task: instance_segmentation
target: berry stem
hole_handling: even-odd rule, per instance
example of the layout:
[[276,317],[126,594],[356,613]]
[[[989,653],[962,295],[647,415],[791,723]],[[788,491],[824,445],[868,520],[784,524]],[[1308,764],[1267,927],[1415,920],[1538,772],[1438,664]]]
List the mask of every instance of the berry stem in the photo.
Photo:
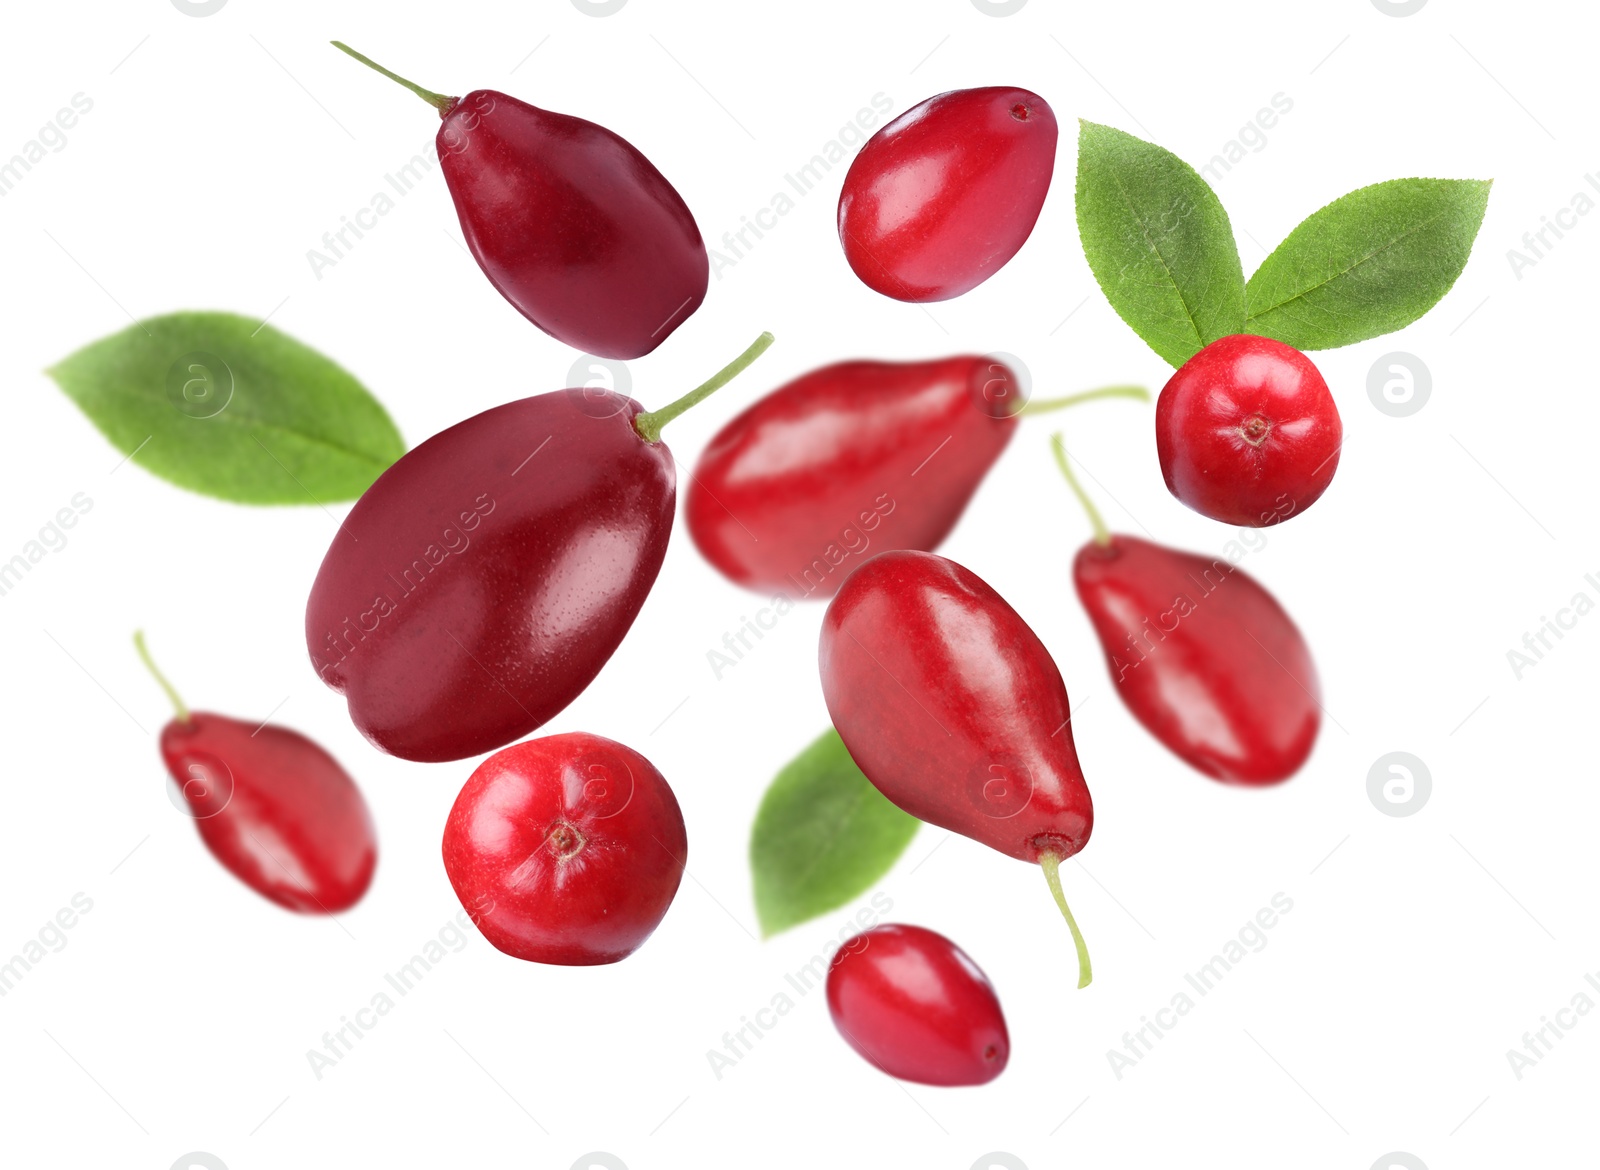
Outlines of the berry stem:
[[164,691],[174,707],[177,721],[187,723],[190,719],[190,712],[176,690],[156,665],[146,646],[142,630],[135,632],[133,639],[137,651],[145,666]]
[[1062,857],[1055,851],[1041,851],[1039,861],[1052,895],[1070,930],[1075,943],[1079,965],[1079,989],[1088,986],[1092,979],[1091,963],[1085,941],[1065,899],[1059,876],[1059,868]]
[[1126,398],[1147,403],[1150,399],[1149,391],[1144,387],[1135,385],[1113,385],[1053,399],[1030,401],[1018,412],[1021,416],[1045,413],[1090,401],[1111,398]]
[[1085,511],[1093,529],[1094,535],[1094,542],[1104,547],[1111,543],[1111,534],[1101,514],[1072,471],[1062,440],[1062,435],[1058,432],[1052,436],[1051,443],[1054,456],[1060,470]]
[[662,427],[719,389],[753,363],[774,341],[773,333],[763,332],[744,352],[706,381],[688,393],[658,410],[640,413],[633,421],[637,431],[647,442],[659,442]]
[[440,110],[442,115],[448,112],[457,99],[439,94],[425,89],[385,68],[342,42],[336,40],[329,42],[335,47],[381,74],[400,84]]

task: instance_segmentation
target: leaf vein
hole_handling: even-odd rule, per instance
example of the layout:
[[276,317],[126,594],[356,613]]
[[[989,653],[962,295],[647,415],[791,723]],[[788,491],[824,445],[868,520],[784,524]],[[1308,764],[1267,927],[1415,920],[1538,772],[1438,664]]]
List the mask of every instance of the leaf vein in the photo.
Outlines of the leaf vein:
[[1305,298],[1336,280],[1353,272],[1382,253],[1389,250],[1408,237],[1422,231],[1452,213],[1450,208],[1441,208],[1436,214],[1420,221],[1370,250],[1339,271],[1331,273],[1319,281],[1257,312],[1249,312],[1247,323]]

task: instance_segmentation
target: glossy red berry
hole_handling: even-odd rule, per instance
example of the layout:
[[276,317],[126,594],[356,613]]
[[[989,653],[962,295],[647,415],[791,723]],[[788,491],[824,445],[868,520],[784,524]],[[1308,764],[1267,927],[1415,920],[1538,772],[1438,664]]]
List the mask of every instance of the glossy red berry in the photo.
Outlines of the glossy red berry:
[[591,965],[615,962],[634,952],[660,924],[681,882],[687,850],[684,822],[672,789],[648,760],[625,746],[592,734],[570,733],[524,742],[494,754],[473,772],[449,813],[442,844],[444,865],[456,894],[484,936],[499,950],[523,960],[560,965]]
[[1074,585],[1102,643],[1114,684],[1131,713],[1169,749],[1206,775],[1228,782],[1257,786],[1282,781],[1297,772],[1311,752],[1320,726],[1319,683],[1308,648],[1297,627],[1276,600],[1249,575],[1224,560],[1194,555],[1125,535],[1115,535],[1107,544],[1087,543],[1074,558]]
[[584,387],[538,396],[488,410],[433,436],[393,464],[356,503],[336,535],[313,584],[306,612],[307,649],[322,680],[345,696],[353,722],[384,751],[415,761],[455,760],[493,750],[529,733],[563,709],[587,687],[627,633],[660,570],[675,508],[675,469],[671,453],[659,439],[660,426],[742,369],[771,342],[766,335],[717,376],[662,411],[646,413],[633,399]]
[[1313,748],[1321,721],[1320,685],[1308,646],[1294,622],[1268,591],[1228,560],[1199,556],[1129,536],[1110,534],[1072,476],[1059,443],[1056,457],[1088,508],[1097,533],[1074,557],[1074,585],[1102,645],[1115,688],[1130,711],[1166,747],[1205,775],[1230,783],[1258,786],[1283,781],[1301,768]]
[[1092,801],[1074,750],[1067,691],[1053,659],[1027,624],[989,585],[960,565],[928,552],[898,551],[875,555],[847,578],[825,613],[819,656],[823,693],[834,725],[862,773],[892,802],[915,817],[977,840],[1011,857],[1042,865],[1079,945],[1082,987],[1089,979],[1088,958],[1055,880],[1058,863],[1086,846],[1093,826]]
[[1156,413],[1157,450],[1165,481],[1172,494],[1193,510],[1228,524],[1257,527],[1279,523],[1305,510],[1320,497],[1334,477],[1342,442],[1342,424],[1335,404],[1321,373],[1304,353],[1273,339],[1240,333],[1215,341],[1196,354],[1173,375],[1159,397]]
[[368,889],[376,866],[375,831],[366,803],[351,777],[324,749],[300,733],[277,725],[249,722],[207,712],[189,711],[151,661],[140,636],[135,637],[140,654],[174,703],[178,713],[160,733],[160,752],[207,849],[236,877],[268,899],[292,911],[315,914],[337,913],[353,906]]
[[859,278],[876,291],[902,301],[933,302],[960,296],[990,277],[1014,256],[1032,233],[1052,178],[1058,131],[1050,106],[1035,93],[1008,86],[949,91],[920,102],[878,131],[856,156],[845,178],[838,208],[838,230],[847,260]]
[[340,48],[412,89],[441,110],[437,150],[468,247],[495,288],[528,319],[558,340],[600,357],[631,359],[651,352],[699,307],[707,290],[710,262],[695,220],[679,194],[641,152],[612,131],[579,118],[544,110],[493,90],[478,90],[456,99],[421,90],[340,44]]
[[709,561],[737,584],[794,599],[831,596],[851,570],[876,551],[935,548],[946,537],[1016,428],[1023,392],[1014,371],[990,357],[966,355],[922,362],[847,361],[813,370],[768,394],[724,426],[704,449],[686,492],[685,514],[691,537]]
[[1009,1059],[1009,1035],[998,998],[987,977],[961,949],[943,935],[915,926],[887,923],[853,937],[836,955],[827,978],[827,1000],[834,1023],[848,1043],[868,1061],[894,1078],[945,1087],[989,1083],[1003,1071]]

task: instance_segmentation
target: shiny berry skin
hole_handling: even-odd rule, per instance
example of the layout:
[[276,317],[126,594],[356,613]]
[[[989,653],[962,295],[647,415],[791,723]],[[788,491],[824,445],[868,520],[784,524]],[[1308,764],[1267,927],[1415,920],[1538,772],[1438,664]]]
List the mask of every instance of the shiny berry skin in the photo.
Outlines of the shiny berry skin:
[[467,94],[446,111],[437,138],[438,153],[468,247],[495,288],[529,320],[560,341],[601,358],[632,359],[651,352],[698,309],[708,289],[709,259],[694,218],[677,191],[639,150],[610,130],[576,117],[546,111],[496,91],[480,90]]
[[1321,722],[1320,685],[1304,636],[1276,600],[1250,576],[1224,560],[1198,556],[1129,536],[1113,535],[1106,544],[1091,542],[1079,550],[1074,562],[1074,584],[1105,651],[1114,686],[1131,712],[1162,744],[1204,774],[1224,782],[1256,786],[1280,782],[1298,771],[1312,750]]
[[624,745],[587,733],[568,733],[524,742],[494,754],[476,769],[462,789],[448,817],[442,843],[444,866],[457,896],[484,936],[501,952],[529,961],[566,966],[614,963],[635,951],[660,924],[680,884],[688,851],[684,823],[675,795],[651,762]]
[[830,1014],[844,1039],[878,1069],[902,1080],[940,1086],[981,1085],[999,1076],[1009,1060],[1009,1036],[999,1001],[987,977],[963,951],[944,936],[917,926],[886,924],[852,937],[838,952],[828,974],[826,991]]
[[685,514],[690,534],[709,562],[737,584],[793,599],[830,597],[853,568],[877,552],[898,549],[933,550],[953,528],[978,486],[1014,433],[1023,392],[1013,371],[990,357],[966,355],[922,362],[845,361],[810,371],[765,396],[725,425],[705,448],[686,489]]
[[322,680],[345,696],[355,726],[380,749],[417,762],[455,760],[499,748],[541,726],[584,691],[628,632],[665,556],[675,505],[675,470],[666,445],[645,440],[633,426],[641,406],[630,398],[577,388],[516,401],[476,415],[428,439],[391,466],[355,504],[335,537],[312,586],[306,613],[307,649]]
[[367,891],[377,862],[374,826],[362,794],[346,771],[320,746],[294,730],[197,711],[170,720],[160,735],[160,751],[168,770],[181,791],[205,846],[229,871],[261,895],[290,910],[311,914],[337,913],[353,906]]
[[522,314],[553,337],[596,356],[627,359],[650,353],[698,308],[708,287],[709,259],[692,214],[674,188],[639,150],[610,130],[578,118],[546,111],[493,90],[476,90],[459,99],[423,89],[336,40],[332,45],[411,91],[437,109],[442,120],[435,144],[469,249],[492,284]]
[[872,289],[903,302],[934,302],[957,297],[987,280],[1016,254],[1032,232],[1052,179],[1058,133],[1057,122],[1048,104],[1036,94],[1012,87],[990,87],[946,92],[919,103],[879,130],[855,157],[844,181],[838,207],[838,230],[846,258],[857,276]]
[[1300,351],[1270,338],[1238,333],[1211,343],[1184,364],[1165,385],[1155,409],[1158,457],[1168,489],[1185,505],[1213,519],[1238,526],[1261,527],[1281,522],[1304,511],[1322,495],[1337,469],[1343,424],[1327,386],[1314,364]]
[[1046,851],[1064,859],[1086,845],[1094,822],[1091,799],[1075,753],[1067,694],[1059,670],[1033,631],[989,585],[957,563],[926,552],[896,551],[876,555],[851,574],[829,605],[824,618],[819,659],[824,696],[835,727],[862,773],[891,801],[914,816],[976,840],[1016,859],[1037,863]]

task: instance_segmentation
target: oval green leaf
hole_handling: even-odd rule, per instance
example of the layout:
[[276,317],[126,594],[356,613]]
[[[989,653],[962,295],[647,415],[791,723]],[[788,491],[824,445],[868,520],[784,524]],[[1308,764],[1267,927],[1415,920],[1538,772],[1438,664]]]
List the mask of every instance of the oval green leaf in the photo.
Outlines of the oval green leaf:
[[1245,329],[1245,283],[1229,218],[1212,189],[1193,168],[1166,150],[1108,126],[1081,121],[1076,192],[1077,216],[1081,242],[1091,270],[1113,308],[1158,354],[1176,368],[1210,342]]
[[1408,178],[1362,187],[1327,205],[1300,223],[1263,263],[1247,284],[1248,332],[1264,335],[1306,351],[1352,344],[1398,330],[1420,318],[1448,292],[1464,268],[1485,213],[1491,181]]
[[385,410],[353,376],[326,357],[261,321],[222,312],[180,312],[147,320],[78,350],[47,372],[114,445],[143,468],[183,488],[225,500],[256,505],[327,503],[355,499],[406,450],[403,440]]
[[751,833],[750,854],[756,908],[764,936],[772,935],[841,906],[863,893],[888,871],[909,843],[921,823],[889,802],[870,783],[853,761],[838,734],[831,728],[778,773],[762,799]]

